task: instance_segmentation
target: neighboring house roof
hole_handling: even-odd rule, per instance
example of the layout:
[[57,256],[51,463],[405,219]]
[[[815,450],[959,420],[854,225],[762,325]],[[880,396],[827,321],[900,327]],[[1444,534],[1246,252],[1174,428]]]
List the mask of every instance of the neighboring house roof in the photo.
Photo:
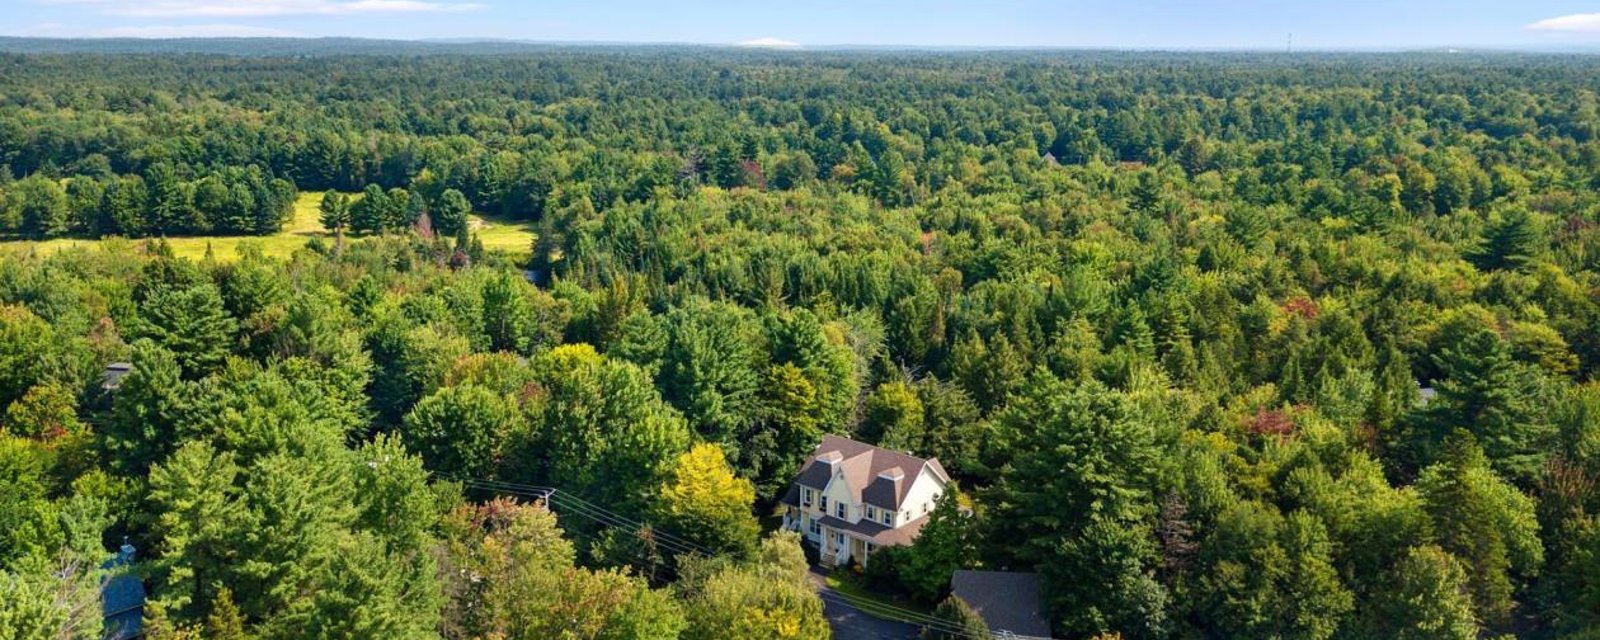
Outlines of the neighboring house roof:
[[1040,591],[1036,574],[994,571],[956,570],[951,580],[951,593],[962,599],[978,613],[995,634],[1006,632],[1019,636],[1049,638],[1051,631],[1048,623],[1040,611]]
[[[916,479],[925,469],[942,483],[948,483],[949,476],[935,458],[925,459],[828,434],[814,450],[797,477],[796,484],[819,489],[825,489],[837,470],[843,474],[857,501],[898,511]],[[795,504],[791,496],[785,496],[785,502]]]
[[142,582],[133,568],[135,548],[125,542],[120,549],[118,554],[104,563],[101,568],[112,572],[102,585],[102,607],[104,622],[104,640],[128,640],[142,636],[142,619],[146,593]]
[[132,371],[132,364],[127,362],[115,362],[107,365],[102,375],[102,389],[109,391],[115,390],[120,386],[122,378]]

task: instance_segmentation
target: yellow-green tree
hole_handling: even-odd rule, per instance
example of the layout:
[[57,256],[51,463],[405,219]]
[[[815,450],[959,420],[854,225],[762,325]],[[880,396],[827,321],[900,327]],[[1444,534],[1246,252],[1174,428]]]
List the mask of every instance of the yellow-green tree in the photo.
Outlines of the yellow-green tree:
[[669,479],[660,487],[659,498],[654,504],[662,530],[717,552],[746,556],[755,549],[759,534],[759,525],[750,508],[754,500],[754,489],[751,482],[735,475],[719,446],[702,442],[679,456]]

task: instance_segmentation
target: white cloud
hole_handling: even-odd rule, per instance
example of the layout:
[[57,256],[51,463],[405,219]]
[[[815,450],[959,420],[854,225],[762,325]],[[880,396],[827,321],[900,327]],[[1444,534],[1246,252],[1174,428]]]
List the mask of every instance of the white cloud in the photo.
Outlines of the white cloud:
[[1600,13],[1580,13],[1546,19],[1527,25],[1528,30],[1600,34]]
[[300,15],[324,15],[469,11],[483,8],[482,4],[471,2],[440,2],[420,0],[45,0],[51,4],[91,6],[108,15],[143,17],[204,17],[243,18]]
[[802,45],[798,42],[771,37],[765,37],[746,40],[737,43],[737,46],[746,47],[775,48],[797,48]]

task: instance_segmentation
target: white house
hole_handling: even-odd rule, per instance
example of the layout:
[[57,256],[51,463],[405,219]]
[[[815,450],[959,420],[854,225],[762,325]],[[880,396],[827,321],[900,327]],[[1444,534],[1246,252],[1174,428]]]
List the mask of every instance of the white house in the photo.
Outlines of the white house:
[[854,558],[865,565],[870,554],[879,547],[908,544],[915,539],[950,479],[937,459],[923,459],[830,434],[815,448],[782,501],[787,505],[784,527],[799,532],[820,549],[822,564],[832,566],[847,564]]

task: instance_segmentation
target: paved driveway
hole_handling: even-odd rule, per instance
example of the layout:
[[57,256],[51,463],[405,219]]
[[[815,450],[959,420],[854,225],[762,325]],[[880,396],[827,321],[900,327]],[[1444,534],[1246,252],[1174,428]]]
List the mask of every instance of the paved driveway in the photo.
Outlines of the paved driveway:
[[812,567],[811,578],[823,600],[825,616],[828,620],[834,640],[912,640],[920,637],[920,628],[910,624],[878,618],[867,614],[846,602],[825,584],[824,574],[816,567]]

